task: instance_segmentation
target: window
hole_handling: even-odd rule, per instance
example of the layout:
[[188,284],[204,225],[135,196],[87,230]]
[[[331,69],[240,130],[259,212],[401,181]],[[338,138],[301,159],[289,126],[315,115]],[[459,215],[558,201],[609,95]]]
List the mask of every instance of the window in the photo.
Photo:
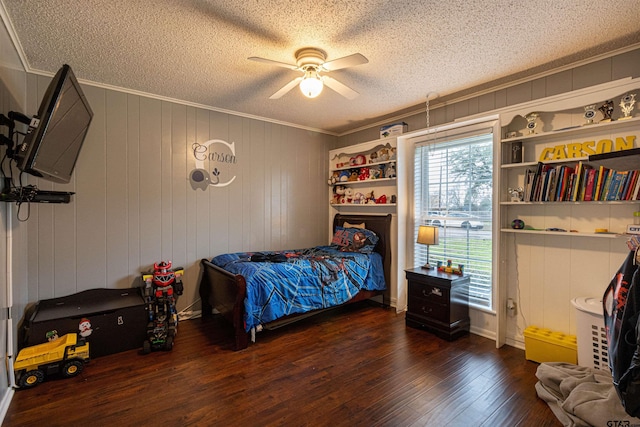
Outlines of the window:
[[430,265],[451,260],[454,266],[463,264],[464,274],[470,276],[470,304],[488,309],[492,309],[492,268],[493,138],[492,129],[485,124],[483,129],[477,129],[470,132],[462,129],[438,133],[418,140],[415,146],[414,215],[414,242],[419,225],[431,225],[439,227],[439,244],[428,247],[414,243],[414,252],[415,266],[426,263],[428,250]]

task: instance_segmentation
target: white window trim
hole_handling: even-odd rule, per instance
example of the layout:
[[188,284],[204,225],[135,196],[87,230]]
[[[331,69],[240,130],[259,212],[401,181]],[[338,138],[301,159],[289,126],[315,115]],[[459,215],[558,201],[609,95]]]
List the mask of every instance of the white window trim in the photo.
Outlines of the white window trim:
[[[500,206],[499,202],[500,186],[500,164],[499,160],[501,133],[499,115],[495,114],[469,120],[457,121],[439,126],[434,126],[427,128],[398,137],[398,143],[407,146],[407,152],[413,153],[416,144],[438,133],[446,132],[447,137],[462,133],[462,134],[484,128],[492,128],[494,145],[493,174],[493,196],[492,207],[493,211],[492,228],[492,238],[495,243],[492,247],[492,309],[475,305],[470,306],[475,310],[495,315],[499,303],[507,292],[499,287],[502,263],[499,258],[501,242],[500,237]],[[412,236],[415,228],[415,222],[413,213],[415,209],[413,189],[414,185],[414,175],[413,160],[406,165],[407,195],[405,235]],[[413,252],[413,243],[410,238],[405,240],[406,268],[413,268],[415,263]],[[406,300],[404,304],[406,310]]]

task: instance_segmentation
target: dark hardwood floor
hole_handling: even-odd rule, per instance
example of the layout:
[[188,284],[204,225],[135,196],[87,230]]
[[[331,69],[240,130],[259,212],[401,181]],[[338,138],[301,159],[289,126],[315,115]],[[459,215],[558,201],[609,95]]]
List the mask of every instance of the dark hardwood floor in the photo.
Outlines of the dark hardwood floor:
[[4,426],[147,426],[215,426],[220,425],[253,426],[281,425],[288,426],[561,426],[546,404],[537,397],[534,387],[537,364],[526,360],[523,351],[507,346],[496,350],[494,341],[474,335],[465,336],[453,342],[444,341],[427,332],[405,327],[403,314],[397,315],[393,309],[382,309],[365,302],[318,316],[276,330],[259,333],[257,342],[241,352],[232,352],[232,335],[219,330],[222,319],[181,321],[174,350],[143,355],[135,350],[93,359],[80,376],[68,379],[51,379],[31,389],[16,391],[4,421]]

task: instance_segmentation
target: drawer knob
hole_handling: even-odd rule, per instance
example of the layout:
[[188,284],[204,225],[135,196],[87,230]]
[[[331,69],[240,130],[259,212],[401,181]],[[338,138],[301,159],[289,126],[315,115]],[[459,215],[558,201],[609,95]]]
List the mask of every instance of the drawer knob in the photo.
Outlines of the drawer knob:
[[428,314],[430,314],[433,310],[433,308],[432,307],[428,307],[428,308],[423,306],[422,309],[423,313]]

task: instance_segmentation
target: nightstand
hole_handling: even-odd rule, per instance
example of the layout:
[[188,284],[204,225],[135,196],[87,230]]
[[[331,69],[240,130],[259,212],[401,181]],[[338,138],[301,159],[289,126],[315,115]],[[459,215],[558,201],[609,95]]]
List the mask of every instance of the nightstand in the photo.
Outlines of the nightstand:
[[406,314],[406,325],[411,327],[424,328],[445,339],[452,340],[469,332],[470,321],[468,303],[469,299],[468,292],[470,280],[469,276],[462,276],[441,272],[436,269],[425,269],[421,267],[405,271],[408,284],[408,310]]

